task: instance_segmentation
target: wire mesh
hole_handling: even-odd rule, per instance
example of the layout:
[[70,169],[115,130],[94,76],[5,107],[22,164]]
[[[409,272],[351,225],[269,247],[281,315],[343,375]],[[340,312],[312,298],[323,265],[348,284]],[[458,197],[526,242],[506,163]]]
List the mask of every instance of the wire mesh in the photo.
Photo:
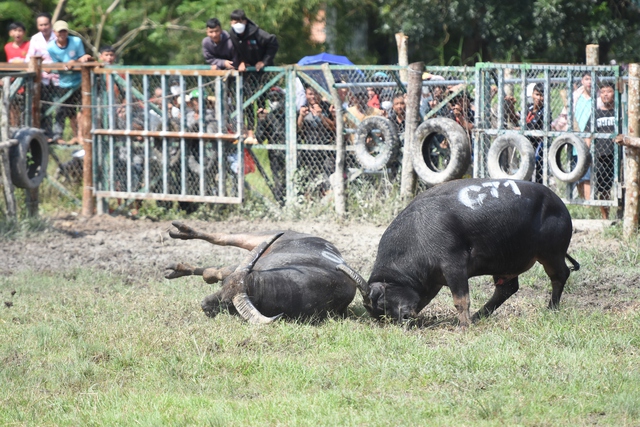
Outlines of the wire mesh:
[[239,156],[236,131],[238,127],[233,116],[242,117],[236,111],[239,79],[226,76],[201,76],[188,74],[158,75],[151,71],[142,73],[125,69],[116,69],[94,75],[94,98],[99,101],[94,110],[94,134],[98,135],[96,142],[98,156],[96,166],[98,195],[110,197],[119,194],[133,198],[153,198],[160,201],[177,200],[184,202],[212,201],[221,197],[239,198],[239,166],[244,164],[244,158]]
[[[614,205],[621,196],[620,175],[620,164],[621,152],[612,139],[622,131],[621,120],[623,108],[618,83],[619,68],[600,66],[547,66],[539,65],[516,66],[491,64],[480,69],[479,79],[482,83],[478,116],[480,120],[475,137],[480,143],[475,154],[479,157],[474,174],[478,176],[488,176],[488,152],[494,140],[506,132],[514,132],[524,135],[533,146],[535,154],[535,171],[531,179],[549,186],[571,203],[599,205]],[[592,162],[588,172],[575,183],[561,181],[552,173],[551,162],[556,162],[564,172],[569,172],[576,166],[578,150],[567,143],[550,158],[550,148],[556,138],[572,133],[585,143],[591,155]],[[501,161],[502,169],[507,172],[518,169],[522,161],[514,149],[503,154]]]

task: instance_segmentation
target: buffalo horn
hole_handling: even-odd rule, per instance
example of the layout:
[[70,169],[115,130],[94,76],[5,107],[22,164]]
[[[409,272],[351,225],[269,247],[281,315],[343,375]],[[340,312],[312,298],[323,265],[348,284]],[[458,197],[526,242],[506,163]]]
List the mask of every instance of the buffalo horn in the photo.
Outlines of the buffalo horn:
[[343,271],[348,276],[355,282],[362,296],[364,305],[370,307],[371,307],[371,301],[369,297],[370,292],[370,288],[368,284],[361,275],[346,264],[342,263],[342,264],[337,265],[336,269]]
[[240,316],[252,324],[268,324],[280,318],[282,314],[271,317],[264,316],[259,311],[252,303],[246,293],[242,292],[235,295],[233,299],[233,303]]
[[252,250],[236,268],[235,272],[246,271],[247,273],[251,271],[257,261],[271,244],[285,233],[281,232],[270,237]]
[[278,319],[282,314],[272,317],[267,317],[261,314],[257,308],[252,303],[246,293],[246,287],[244,283],[244,278],[252,269],[259,258],[267,249],[271,244],[284,234],[282,232],[273,235],[252,250],[238,266],[233,274],[242,286],[242,288],[232,299],[234,305],[239,314],[250,323],[255,324],[265,324],[270,323]]

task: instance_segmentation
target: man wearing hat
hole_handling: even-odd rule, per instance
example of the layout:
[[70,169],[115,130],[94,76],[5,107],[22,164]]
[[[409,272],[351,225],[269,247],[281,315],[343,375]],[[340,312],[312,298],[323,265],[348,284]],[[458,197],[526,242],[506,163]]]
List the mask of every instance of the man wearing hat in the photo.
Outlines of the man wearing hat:
[[[83,63],[92,59],[91,55],[86,54],[81,38],[69,35],[69,28],[66,21],[59,20],[54,23],[53,29],[56,39],[49,42],[47,49],[51,58],[54,63],[66,63],[65,69],[68,70],[74,63],[78,62]],[[80,105],[82,100],[80,88],[82,79],[80,71],[65,71],[60,73],[58,100],[71,91],[71,95],[66,98],[62,103],[65,104]],[[70,118],[72,130],[75,138],[78,136],[77,127],[77,107],[60,107],[56,114],[56,118],[53,130],[54,136],[53,141],[55,142],[61,139],[64,128],[64,121],[66,117]]]

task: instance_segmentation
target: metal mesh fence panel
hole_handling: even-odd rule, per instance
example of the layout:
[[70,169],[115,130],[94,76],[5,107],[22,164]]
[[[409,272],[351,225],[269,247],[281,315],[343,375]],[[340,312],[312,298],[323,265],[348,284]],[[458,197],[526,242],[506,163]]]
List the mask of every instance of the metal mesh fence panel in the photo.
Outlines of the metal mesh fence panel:
[[94,99],[99,100],[95,105],[93,123],[97,156],[95,164],[98,196],[155,199],[161,201],[202,202],[239,202],[243,174],[238,171],[246,159],[239,155],[237,123],[242,117],[236,108],[241,91],[238,86],[243,80],[229,74],[206,75],[176,71],[172,74],[157,75],[152,71],[122,68],[94,74]]
[[9,77],[9,83],[7,87],[3,84],[0,88],[0,99],[4,99],[5,91],[8,91],[9,99],[9,133],[10,135],[20,128],[32,126],[32,109],[31,109],[33,93],[33,80],[34,78],[32,73],[0,73],[0,80],[4,81],[4,77]]
[[[423,122],[432,118],[447,118],[455,121],[463,127],[471,143],[473,144],[473,130],[475,126],[475,104],[476,90],[475,69],[468,67],[455,67],[435,66],[426,68],[422,76],[423,84],[420,105],[420,117]],[[427,138],[421,143],[422,155],[426,166],[434,172],[441,172],[445,170],[451,160],[451,150],[446,135],[435,134]],[[420,192],[429,187],[419,178],[417,187]],[[466,174],[470,175],[471,171]]]
[[[619,72],[618,67],[507,65],[487,64],[478,68],[481,88],[477,105],[479,121],[474,137],[476,144],[474,152],[474,176],[491,176],[490,160],[494,153],[489,150],[496,139],[506,134],[522,134],[530,143],[534,151],[532,180],[549,186],[570,203],[596,205],[616,205],[621,196],[620,175],[621,153],[618,146],[613,143],[613,138],[621,132],[622,105],[617,83]],[[568,135],[575,137],[577,146],[584,144],[591,158],[591,165],[586,173],[567,180],[564,174],[559,177],[555,169],[568,174],[575,169],[580,153],[580,147],[570,144],[560,144]],[[502,152],[498,163],[501,170],[508,173],[517,172],[527,159],[521,158],[517,150],[511,148]],[[559,148],[554,147],[554,142],[559,138]]]

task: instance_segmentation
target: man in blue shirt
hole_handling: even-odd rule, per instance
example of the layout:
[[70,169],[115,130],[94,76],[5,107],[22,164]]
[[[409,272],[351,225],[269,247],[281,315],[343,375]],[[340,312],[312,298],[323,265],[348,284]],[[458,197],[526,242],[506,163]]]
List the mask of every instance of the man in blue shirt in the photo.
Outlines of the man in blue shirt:
[[[65,118],[69,116],[74,138],[77,139],[78,135],[77,117],[78,107],[82,101],[80,88],[82,79],[79,71],[65,71],[60,74],[59,85],[59,92],[56,97],[57,101],[65,97],[61,104],[73,105],[73,107],[59,107],[56,113],[56,118],[53,130],[54,135],[53,142],[57,142],[62,139],[62,135],[64,128]],[[85,53],[84,47],[80,38],[69,35],[67,22],[59,20],[55,22],[53,28],[56,38],[47,45],[47,49],[54,63],[66,63],[66,69],[77,62],[83,63],[92,59],[91,55]]]

